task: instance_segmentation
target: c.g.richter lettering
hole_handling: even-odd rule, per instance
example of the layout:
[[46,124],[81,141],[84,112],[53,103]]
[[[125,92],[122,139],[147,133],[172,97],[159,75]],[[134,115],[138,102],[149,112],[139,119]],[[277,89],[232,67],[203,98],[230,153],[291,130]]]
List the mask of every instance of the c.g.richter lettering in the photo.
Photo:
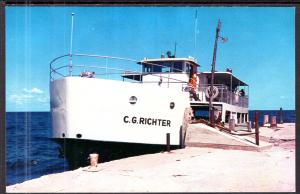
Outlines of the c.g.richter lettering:
[[123,119],[124,123],[131,123],[136,124],[151,125],[160,126],[171,127],[171,121],[169,120],[164,119],[148,118],[142,117],[138,117],[132,116],[134,117],[124,116]]

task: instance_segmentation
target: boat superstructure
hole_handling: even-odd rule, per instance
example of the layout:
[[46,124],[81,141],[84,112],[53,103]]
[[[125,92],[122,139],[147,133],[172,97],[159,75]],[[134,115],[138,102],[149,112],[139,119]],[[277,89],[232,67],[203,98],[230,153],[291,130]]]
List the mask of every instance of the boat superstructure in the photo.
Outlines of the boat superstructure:
[[[237,124],[244,123],[248,122],[249,118],[248,112],[249,92],[249,86],[244,82],[232,74],[232,71],[226,71],[222,72],[215,72],[214,89],[217,91],[214,94],[213,102],[213,106],[215,110],[215,116],[216,118],[220,117],[220,121],[228,124],[230,119],[234,119]],[[204,118],[208,119],[209,115],[209,92],[210,86],[211,72],[203,72],[198,74],[199,81],[198,85],[197,92],[199,96],[199,101],[191,101],[191,105],[194,111],[195,118]]]

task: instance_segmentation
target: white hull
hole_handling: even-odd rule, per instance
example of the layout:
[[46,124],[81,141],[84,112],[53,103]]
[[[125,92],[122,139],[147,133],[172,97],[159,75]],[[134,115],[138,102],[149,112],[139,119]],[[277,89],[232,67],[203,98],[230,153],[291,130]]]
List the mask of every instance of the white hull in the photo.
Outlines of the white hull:
[[[189,96],[189,92],[183,92],[175,88],[165,88],[150,84],[131,83],[119,81],[76,77],[68,77],[52,81],[50,85],[51,104],[51,108],[53,124],[53,138],[65,138],[82,139],[100,141],[154,144],[162,145],[166,143],[166,134],[170,132],[170,145],[179,145],[180,142],[179,135],[185,108],[190,107]],[[131,96],[135,96],[137,100],[136,104],[130,104],[129,100]],[[175,103],[174,109],[169,108],[171,101]]]

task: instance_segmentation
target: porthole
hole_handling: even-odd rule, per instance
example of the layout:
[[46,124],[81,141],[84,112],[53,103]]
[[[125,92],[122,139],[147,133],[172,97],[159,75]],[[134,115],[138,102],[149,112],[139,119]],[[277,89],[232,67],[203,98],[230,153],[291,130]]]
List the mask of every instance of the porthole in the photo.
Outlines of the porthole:
[[137,100],[138,99],[134,96],[131,96],[129,99],[129,103],[132,104],[136,104]]
[[172,110],[175,106],[175,103],[173,102],[170,103],[170,107]]
[[83,136],[81,134],[77,134],[76,136],[77,138],[81,138]]

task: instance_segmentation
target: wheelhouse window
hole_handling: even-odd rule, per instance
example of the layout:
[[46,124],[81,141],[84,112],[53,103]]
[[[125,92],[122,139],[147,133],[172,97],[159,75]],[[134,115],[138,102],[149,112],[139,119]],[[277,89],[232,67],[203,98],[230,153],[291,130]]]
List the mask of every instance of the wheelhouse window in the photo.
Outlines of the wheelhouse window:
[[174,62],[172,68],[172,72],[183,72],[183,63],[181,62]]
[[170,72],[170,67],[166,66],[162,67],[161,66],[161,71],[162,73],[166,73]]
[[153,72],[153,66],[151,65],[143,65],[143,72]]
[[158,62],[148,62],[152,64],[143,64],[143,72],[150,73],[160,73],[177,72],[183,72],[184,66],[184,62],[180,61],[179,62],[169,61],[165,62],[160,61]]
[[191,71],[191,67],[190,63],[185,62],[187,63],[184,64],[185,68],[184,69],[186,73],[190,73]]

